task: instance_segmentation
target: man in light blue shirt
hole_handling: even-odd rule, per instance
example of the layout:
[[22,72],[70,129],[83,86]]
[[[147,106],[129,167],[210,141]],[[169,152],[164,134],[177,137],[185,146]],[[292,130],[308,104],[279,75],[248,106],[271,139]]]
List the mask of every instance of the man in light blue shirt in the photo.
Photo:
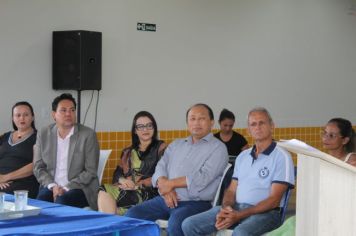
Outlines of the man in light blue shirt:
[[288,187],[294,187],[294,166],[290,154],[276,145],[272,138],[272,134],[274,127],[272,119],[268,111],[264,108],[255,108],[249,112],[248,119],[248,131],[256,143],[253,147],[242,152],[236,160],[233,177],[229,188],[225,191],[222,206],[218,206],[207,211],[190,217],[185,220],[182,225],[185,236],[208,235],[222,229],[233,228],[233,235],[244,236],[261,235],[278,227],[281,222],[280,208],[283,203],[283,197]]
[[137,206],[130,208],[125,216],[154,221],[158,219],[168,219],[168,228],[167,230],[169,235],[183,235],[181,227],[181,222],[186,218],[192,215],[208,210],[215,195],[221,178],[228,162],[228,154],[225,145],[211,134],[211,130],[214,124],[214,120],[213,113],[210,107],[205,104],[196,104],[187,111],[186,117],[188,129],[191,134],[188,138],[176,140],[168,146],[162,158],[158,163],[154,174],[152,178],[152,185],[159,189],[160,196],[145,202]]

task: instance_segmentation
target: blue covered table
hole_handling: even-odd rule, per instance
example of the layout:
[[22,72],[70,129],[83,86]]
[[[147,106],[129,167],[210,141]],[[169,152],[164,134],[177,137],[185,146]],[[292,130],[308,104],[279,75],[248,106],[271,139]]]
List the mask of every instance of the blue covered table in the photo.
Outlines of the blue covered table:
[[[159,236],[159,227],[153,222],[106,214],[101,213],[94,211],[87,210],[31,199],[29,199],[29,205],[42,208],[41,209],[40,215],[0,221],[0,235],[118,235],[122,236],[129,235],[138,235]],[[6,195],[6,201],[13,201],[13,195]]]

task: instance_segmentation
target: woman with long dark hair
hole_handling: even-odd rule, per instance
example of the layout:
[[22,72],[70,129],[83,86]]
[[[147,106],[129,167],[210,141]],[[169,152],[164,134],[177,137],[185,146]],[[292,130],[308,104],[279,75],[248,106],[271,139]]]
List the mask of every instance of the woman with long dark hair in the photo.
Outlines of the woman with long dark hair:
[[132,145],[122,151],[121,160],[121,166],[118,166],[114,173],[112,184],[105,184],[101,186],[98,196],[98,205],[99,211],[109,213],[122,215],[132,206],[154,197],[158,195],[157,189],[153,188],[151,182],[151,178],[155,170],[156,165],[163,153],[165,146],[164,142],[158,139],[158,133],[156,121],[152,115],[146,111],[140,111],[134,117],[131,130],[132,141]]

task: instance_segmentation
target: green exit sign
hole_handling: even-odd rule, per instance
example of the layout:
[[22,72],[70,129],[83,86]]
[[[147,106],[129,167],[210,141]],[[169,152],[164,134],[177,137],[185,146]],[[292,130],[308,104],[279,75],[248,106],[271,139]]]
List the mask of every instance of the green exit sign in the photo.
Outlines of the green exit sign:
[[156,24],[146,23],[139,23],[141,22],[137,23],[137,30],[140,31],[150,31],[155,32],[156,30]]

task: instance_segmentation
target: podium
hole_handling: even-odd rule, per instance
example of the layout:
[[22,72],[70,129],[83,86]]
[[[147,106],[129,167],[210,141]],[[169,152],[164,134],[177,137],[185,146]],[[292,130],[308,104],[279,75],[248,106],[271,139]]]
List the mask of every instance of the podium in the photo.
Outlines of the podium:
[[278,142],[278,145],[286,149],[291,152],[296,153],[298,158],[296,204],[296,235],[299,236],[328,236],[356,236],[356,168],[337,159],[327,154],[309,146],[297,140],[290,140],[288,141]]

